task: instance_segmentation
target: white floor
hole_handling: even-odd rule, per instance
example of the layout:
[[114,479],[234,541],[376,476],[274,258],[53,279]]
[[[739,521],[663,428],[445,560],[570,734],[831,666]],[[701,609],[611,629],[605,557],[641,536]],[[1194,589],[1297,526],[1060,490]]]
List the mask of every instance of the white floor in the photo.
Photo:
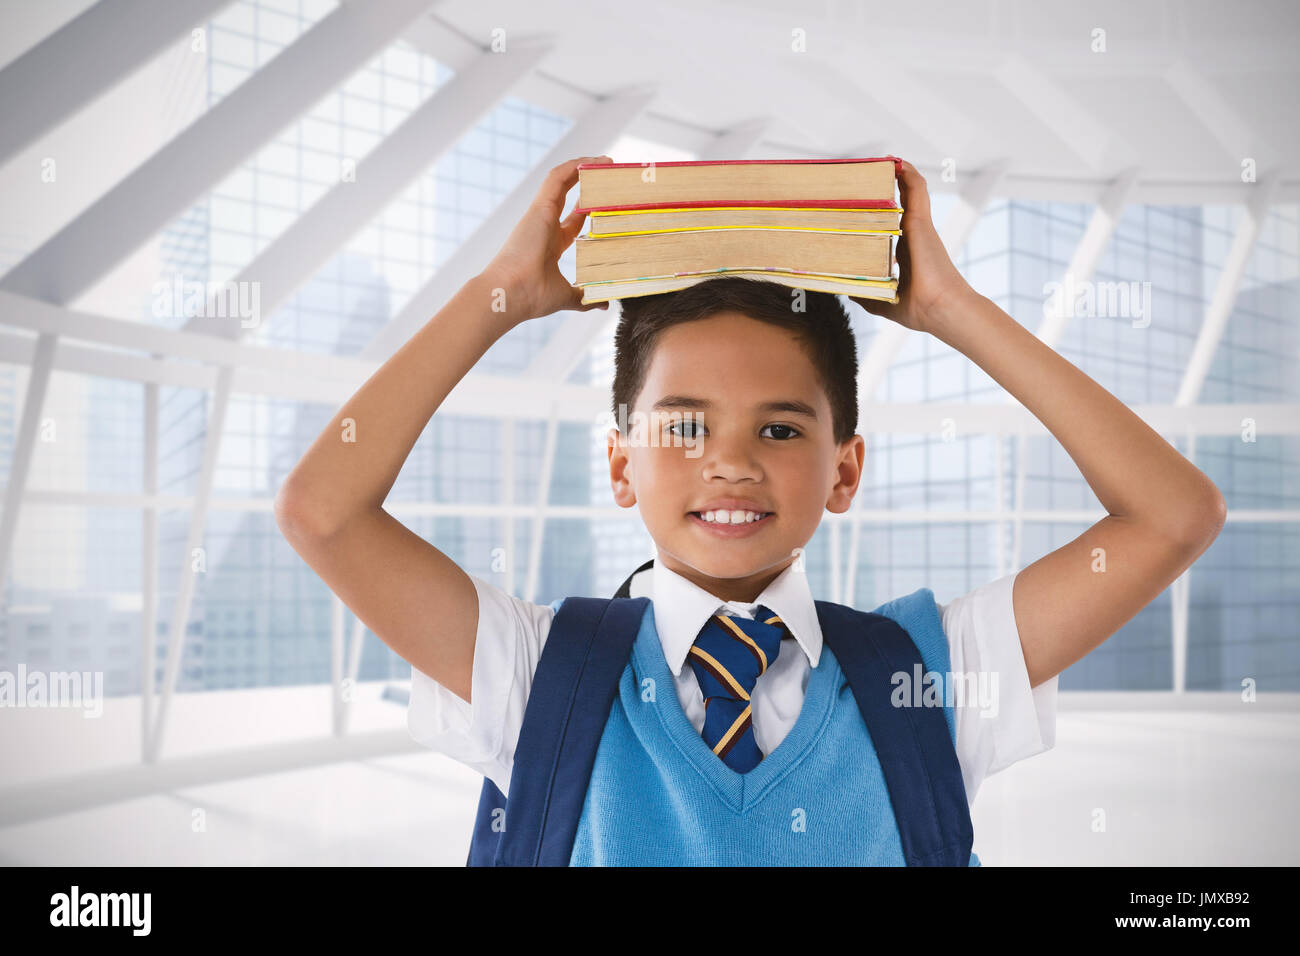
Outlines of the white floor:
[[[985,780],[974,805],[975,849],[985,865],[1300,865],[1300,828],[1294,821],[1300,786],[1300,711],[1248,705],[1195,711],[1115,709],[1115,703],[1082,711],[1063,693],[1055,748]],[[0,863],[12,865],[464,865],[481,777],[436,753],[419,751],[201,785],[6,826],[0,817]],[[107,701],[104,717],[83,723],[75,712],[8,711],[0,715],[0,790],[64,773],[138,760],[138,703]],[[195,695],[176,699],[168,754],[181,755],[283,739],[286,732],[307,736],[328,723],[329,700],[322,688],[295,688],[282,691]],[[379,699],[377,686],[368,687],[352,722],[356,730],[404,727],[404,706]]]
[[1294,712],[1137,712],[1106,710],[1059,714],[1056,748],[1020,763],[988,779],[978,793],[973,810],[976,853],[988,865],[1300,865],[1300,829],[1294,813],[1300,792],[1300,718]]

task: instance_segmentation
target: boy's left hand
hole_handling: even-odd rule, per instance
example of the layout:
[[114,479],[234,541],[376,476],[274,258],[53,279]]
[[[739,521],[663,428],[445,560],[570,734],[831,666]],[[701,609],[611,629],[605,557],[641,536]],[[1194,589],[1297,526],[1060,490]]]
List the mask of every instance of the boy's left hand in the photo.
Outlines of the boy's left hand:
[[939,321],[966,297],[977,295],[954,265],[932,222],[928,190],[925,179],[910,163],[901,160],[899,172],[900,199],[903,210],[896,256],[899,266],[898,303],[892,303],[866,298],[849,297],[869,312],[884,317],[915,331],[935,331]]
[[601,163],[613,162],[610,156],[580,156],[553,167],[545,178],[530,206],[483,273],[506,290],[507,311],[511,324],[549,315],[561,310],[586,311],[596,308],[608,308],[608,302],[582,304],[583,289],[569,282],[559,268],[558,259],[574,242],[587,215],[576,209],[560,220],[568,192],[579,180],[578,166],[584,162]]

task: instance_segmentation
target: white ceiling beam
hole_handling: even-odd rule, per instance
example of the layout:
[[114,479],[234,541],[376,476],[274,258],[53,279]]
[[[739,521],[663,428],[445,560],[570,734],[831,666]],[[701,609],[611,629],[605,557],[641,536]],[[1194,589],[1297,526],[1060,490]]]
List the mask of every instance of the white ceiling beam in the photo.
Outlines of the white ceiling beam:
[[[421,52],[457,71],[464,69],[480,55],[488,50],[486,43],[490,38],[482,37],[483,42],[476,42],[440,17],[436,9],[412,23],[403,34],[403,39]],[[579,116],[600,100],[598,96],[551,76],[543,70],[535,70],[521,80],[516,93],[529,102],[560,116]],[[685,128],[673,123],[682,133]]]
[[1197,401],[1236,300],[1242,279],[1265,219],[1275,190],[1275,178],[1266,176],[1254,184],[1257,192],[1245,208],[1211,300],[1207,307],[1204,319],[1174,402],[1178,406],[1191,405]]
[[1260,154],[1263,139],[1246,119],[1240,109],[1229,103],[1218,87],[1185,59],[1180,59],[1167,67],[1161,76],[1229,156],[1238,162],[1247,157],[1263,160]]
[[144,162],[68,224],[0,278],[0,288],[61,304],[71,303],[156,234],[255,151],[391,43],[433,0],[375,0],[337,8]]
[[[1015,434],[1026,428],[1034,434],[1048,434],[1019,404],[863,403],[864,419],[873,433],[916,433],[937,430],[945,416],[965,423],[973,434]],[[60,339],[53,352],[52,370],[175,387],[211,389],[216,385],[217,368],[183,360],[126,354]],[[1300,405],[1274,403],[1211,404],[1134,406],[1135,411],[1161,433],[1182,434],[1191,429],[1200,434],[1239,435],[1242,417],[1254,417],[1260,434],[1300,434]],[[231,393],[280,397],[336,407],[347,399],[378,367],[379,363],[340,359],[339,363],[353,362],[353,370],[341,377],[324,376],[309,366],[295,372],[270,368],[236,369]],[[494,419],[546,420],[548,413],[538,405],[536,383],[519,377],[471,372],[453,388],[440,410],[449,414]],[[606,387],[553,383],[546,387],[559,401],[559,421],[592,424],[607,408],[610,393]],[[0,362],[39,369],[38,338],[0,331]]]
[[[902,434],[939,433],[948,417],[963,424],[958,433],[979,434],[1016,434],[1022,430],[1031,435],[1050,435],[1049,430],[1020,404],[984,403],[973,404],[960,402],[884,403],[869,402],[864,405],[873,432]],[[1129,408],[1159,433],[1181,435],[1191,428],[1201,435],[1240,435],[1242,417],[1248,416],[1256,419],[1259,431],[1271,434],[1300,434],[1300,423],[1286,420],[1300,405],[1296,403],[1230,403],[1181,406],[1167,404],[1141,404]]]
[[306,374],[342,381],[350,381],[374,371],[375,365],[352,358],[233,342],[208,335],[80,311],[20,295],[0,289],[0,324],[39,333],[53,333],[63,338],[163,355],[171,358],[216,365],[231,365],[243,370],[281,371]]
[[[1134,187],[1128,202],[1138,205],[1201,205],[1246,202],[1254,195],[1256,184],[1242,182],[1234,176],[1211,181],[1193,180],[1158,182],[1149,179],[1149,170],[1144,170],[1142,178]],[[1001,184],[999,194],[1013,200],[1097,203],[1114,180],[1110,177],[1080,178],[1059,178],[1007,173]],[[916,162],[916,167],[928,178],[931,194],[958,192],[957,188],[942,181],[939,166]],[[1300,202],[1300,178],[1282,181],[1273,200],[1279,203]]]
[[654,89],[637,88],[622,91],[604,100],[577,119],[571,128],[538,162],[520,183],[458,248],[398,314],[379,330],[360,355],[366,358],[388,357],[436,313],[465,281],[484,268],[527,209],[547,173],[556,165],[580,155],[596,155],[615,141],[654,97]]
[[[268,319],[289,296],[383,208],[409,186],[483,117],[551,49],[551,42],[538,38],[511,42],[506,53],[483,52],[435,92],[357,165],[355,179],[337,183],[237,274],[231,282],[258,282],[261,319]],[[235,339],[246,331],[238,320],[221,316],[218,309],[206,309],[203,316],[191,317],[184,327]]]
[[[1181,695],[1186,689],[1186,671],[1189,629],[1190,605],[1190,578],[1192,567],[1188,566],[1171,585],[1171,600],[1170,605],[1171,623],[1173,692]],[[1194,465],[1196,458],[1196,433],[1187,434],[1186,459]]]
[[986,166],[970,176],[959,192],[959,202],[952,210],[939,231],[941,237],[950,256],[955,259],[960,253],[995,193],[1000,192],[1010,164],[1010,159],[1002,158]]
[[173,609],[169,621],[169,632],[161,693],[145,756],[146,763],[155,763],[161,751],[187,637],[187,627],[197,575],[192,556],[202,546],[218,457],[232,383],[232,368],[223,365],[218,371],[210,407],[206,416],[205,433],[185,544],[179,564]]
[[[1083,283],[1090,280],[1102,255],[1110,243],[1137,180],[1138,169],[1130,168],[1122,173],[1106,190],[1098,203],[1090,220],[1075,248],[1063,279],[1064,283]],[[1054,350],[1066,329],[1071,308],[1058,308],[1045,316],[1037,331],[1037,337]],[[1059,305],[1064,305],[1063,297],[1059,297]]]
[[562,320],[531,360],[529,366],[521,373],[522,377],[535,381],[565,382],[581,361],[585,353],[602,332],[615,309],[611,308],[607,310],[595,309],[584,312],[567,310],[555,315],[564,316]]
[[62,122],[137,71],[189,29],[203,23],[231,0],[100,0],[0,70],[0,166]]
[[[54,369],[89,376],[177,387],[210,390],[217,384],[218,367],[198,365],[182,360],[136,355],[60,340],[54,352]],[[370,377],[381,363],[353,360],[356,364],[341,377],[316,374],[309,366],[278,371],[272,368],[235,368],[232,393],[267,396],[338,407]],[[543,420],[543,414],[533,412],[538,386],[519,377],[471,372],[457,384],[439,409],[450,414],[488,418],[517,417]],[[608,401],[608,389],[558,383],[549,387],[561,401],[561,420],[591,422]],[[38,339],[0,331],[0,362],[27,367],[35,361]]]
[[332,733],[336,736],[340,735],[343,724],[342,716],[344,665],[345,650],[344,645],[344,623],[345,606],[337,594],[331,591],[330,596],[330,622],[331,699]]
[[[523,600],[531,603],[535,602],[540,573],[541,554],[554,471],[554,463],[558,429],[558,418],[555,408],[551,403],[547,421],[543,449],[543,456],[538,478],[537,495],[529,539],[529,548]],[[514,542],[512,540],[506,552],[512,555]]]
[[[156,666],[158,587],[158,509],[146,506],[142,512],[141,578],[142,607],[140,617],[141,632],[140,679],[141,760],[146,759],[150,751],[152,730],[155,711],[153,704]],[[145,383],[143,390],[143,404],[142,491],[147,498],[158,494],[159,451],[159,387],[153,383]]]
[[1110,129],[1092,116],[1090,110],[1045,73],[1032,65],[1023,56],[1011,55],[993,71],[993,76],[1050,131],[1076,155],[1092,168],[1098,169],[1103,166],[1111,149],[1121,149]]
[[[56,371],[144,383],[153,383],[175,387],[206,387],[210,381],[215,381],[215,370],[166,359],[153,359],[114,352],[91,346],[78,345],[60,339],[54,353],[54,367]],[[33,364],[39,339],[16,333],[0,331],[0,363],[27,367]]]
[[[483,50],[483,45],[465,34],[434,12],[416,21],[404,34],[404,39],[429,56],[456,69],[460,69]],[[522,80],[516,92],[523,99],[555,114],[572,117],[582,115],[601,101],[602,96],[577,87],[567,80],[557,78],[540,69],[534,71]],[[685,123],[676,117],[659,114],[647,109],[642,111],[627,131],[639,137],[696,154],[716,134],[695,124]],[[788,155],[799,155],[797,150]],[[783,149],[779,155],[787,155]]]
[[[347,666],[344,679],[349,682],[346,686],[355,688],[357,683],[365,637],[368,632],[362,620],[354,614],[352,620],[351,634],[347,652]],[[338,715],[335,730],[336,736],[342,736],[348,733],[355,702],[354,696],[346,693],[340,688],[339,695],[341,702],[341,709]]]
[[[1076,285],[1090,280],[1122,217],[1124,207],[1133,193],[1138,173],[1136,167],[1130,167],[1114,180],[1104,191],[1084,232],[1077,243],[1063,278],[1064,288],[1054,303],[1056,308],[1047,310],[1035,335],[1051,348],[1056,349],[1067,327],[1072,308],[1066,306],[1065,296],[1073,296]],[[1012,543],[1010,558],[1011,567],[1018,569],[1023,542],[1024,498],[1027,476],[1027,435],[1016,435],[1015,466],[1011,531]],[[1006,394],[1003,400],[1009,404],[1019,404],[1013,395]],[[1006,571],[1000,567],[1000,575]]]
[[[951,258],[956,259],[1005,175],[1009,160],[1001,159],[967,178],[959,195],[959,199],[939,229],[939,233]],[[860,404],[859,429],[867,427],[866,409],[888,370],[906,341],[909,329],[883,318],[882,325],[860,363],[858,379],[858,395]]]
[[4,499],[4,509],[0,517],[0,595],[3,594],[24,491],[30,470],[38,424],[54,363],[57,340],[55,335],[43,333],[35,341],[29,365],[29,376],[18,433],[14,442],[8,479]]
[[[28,489],[24,497],[25,504],[40,506],[105,508],[142,511],[185,510],[194,506],[191,496],[91,492],[63,490]],[[851,527],[859,522],[882,523],[970,522],[993,523],[1006,517],[1006,511],[913,508],[895,509],[865,509],[824,515],[826,521],[847,522]],[[384,508],[400,518],[437,517],[486,518],[506,520],[534,517],[534,505],[452,503],[389,499]],[[627,510],[613,505],[553,505],[547,505],[546,518],[550,520],[587,519],[636,520]],[[1246,524],[1300,523],[1300,509],[1229,509],[1227,521]],[[271,514],[274,510],[274,495],[257,498],[219,496],[211,500],[209,510],[238,514]],[[1104,508],[1090,509],[1035,509],[1024,512],[1024,522],[1094,522],[1105,515]]]
[[[515,505],[516,482],[516,419],[506,418],[501,421],[501,448],[500,463],[501,504],[508,509]],[[502,586],[507,594],[515,595],[516,562],[513,558],[516,540],[516,528],[514,516],[508,513],[502,517],[503,539],[506,543],[508,559],[505,564]]]
[[[823,58],[817,67],[823,75],[827,94],[847,98],[851,106],[860,110],[864,99],[888,114],[898,126],[911,131],[940,156],[962,155],[978,135],[978,127],[970,115],[953,106],[951,101],[930,91],[925,81],[907,69],[906,62],[890,56],[880,47],[873,47],[869,58],[864,58],[860,49],[850,54],[834,53]],[[897,141],[897,129],[890,129],[890,136]]]
[[[1227,182],[1205,183],[1144,183],[1135,193],[1133,201],[1153,205],[1206,205],[1213,204],[1248,203],[1257,185],[1231,180]],[[1280,204],[1300,202],[1300,179],[1281,180],[1275,188],[1273,201]]]

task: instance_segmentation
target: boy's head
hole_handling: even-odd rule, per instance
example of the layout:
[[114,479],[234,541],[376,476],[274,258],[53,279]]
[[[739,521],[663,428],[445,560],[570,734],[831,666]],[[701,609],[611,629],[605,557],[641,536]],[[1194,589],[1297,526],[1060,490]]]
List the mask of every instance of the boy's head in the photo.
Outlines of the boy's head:
[[[857,434],[856,346],[848,315],[836,295],[791,289],[778,283],[723,276],[677,292],[625,299],[615,338],[615,371],[612,402],[616,427],[609,435],[611,480],[616,500],[622,507],[637,505],[664,564],[727,600],[750,600],[797,556],[816,530],[824,510],[847,511],[860,478],[864,444]],[[767,515],[759,520],[721,525],[702,519],[709,510],[750,511]]]

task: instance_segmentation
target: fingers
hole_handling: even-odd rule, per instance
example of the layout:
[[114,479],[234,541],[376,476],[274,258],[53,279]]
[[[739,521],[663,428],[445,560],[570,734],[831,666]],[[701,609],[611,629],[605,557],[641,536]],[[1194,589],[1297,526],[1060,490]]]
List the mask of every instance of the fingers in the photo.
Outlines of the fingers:
[[582,303],[584,292],[582,287],[575,285],[571,287],[571,303],[566,307],[572,311],[588,311],[594,309],[607,309],[609,304],[608,301],[589,303]]
[[899,169],[899,182],[901,197],[901,204],[904,210],[904,215],[914,211],[928,219],[930,215],[930,204],[926,180],[914,166],[905,160],[900,160]]
[[911,268],[910,249],[906,240],[906,235],[898,239],[895,250],[895,258],[899,267],[898,294],[903,294],[911,285]]
[[584,163],[612,162],[612,158],[605,156],[585,156],[572,159],[557,165],[550,170],[543,182],[534,201],[535,206],[554,210],[554,214],[557,218],[563,208],[568,191],[579,181],[578,166]]
[[572,243],[579,233],[588,213],[575,208],[562,222],[560,228],[560,249],[566,249]]
[[852,301],[856,303],[869,313],[894,321],[898,304],[876,299],[850,297]]

